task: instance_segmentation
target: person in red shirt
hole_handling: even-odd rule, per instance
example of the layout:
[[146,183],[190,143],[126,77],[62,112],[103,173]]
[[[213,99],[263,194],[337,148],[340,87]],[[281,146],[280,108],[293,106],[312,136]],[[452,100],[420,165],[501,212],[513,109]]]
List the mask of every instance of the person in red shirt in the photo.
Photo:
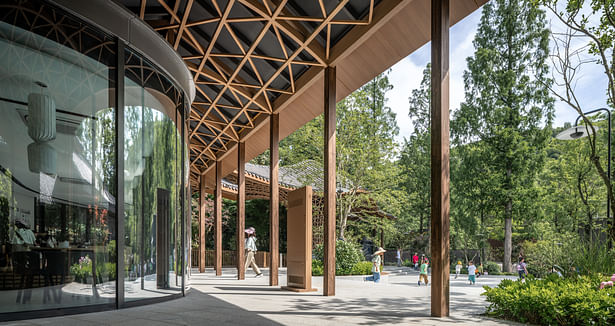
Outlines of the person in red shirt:
[[415,252],[413,256],[412,257],[412,261],[414,265],[414,269],[417,270],[418,270],[418,262],[419,258],[417,253]]

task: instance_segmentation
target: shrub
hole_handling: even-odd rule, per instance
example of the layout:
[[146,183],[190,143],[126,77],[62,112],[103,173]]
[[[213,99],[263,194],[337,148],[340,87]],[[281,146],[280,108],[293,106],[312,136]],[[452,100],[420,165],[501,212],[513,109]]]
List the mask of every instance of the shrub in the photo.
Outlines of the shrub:
[[566,271],[570,271],[572,267],[579,270],[581,274],[601,273],[610,275],[615,273],[615,248],[609,250],[606,244],[597,241],[593,243],[578,243],[578,242],[566,248],[566,251],[571,260],[571,265],[566,267],[565,263],[561,265]]
[[551,274],[545,279],[528,278],[526,282],[504,280],[495,288],[484,287],[486,299],[490,304],[487,310],[488,315],[520,322],[541,325],[615,325],[615,288],[599,290],[599,283],[608,277],[598,275],[567,278],[561,278]]
[[312,262],[312,276],[322,276],[324,273],[324,269],[322,261],[320,260],[313,259]]
[[[372,264],[371,262],[363,261],[359,262],[353,266],[348,274],[338,274],[336,271],[336,275],[368,275],[372,274],[371,270]],[[324,273],[324,267],[322,261],[314,259],[312,261],[312,276],[322,276]]]
[[576,237],[566,234],[548,235],[545,240],[540,240],[532,242],[527,241],[523,243],[523,250],[526,260],[528,271],[535,276],[541,278],[550,273],[552,266],[569,276],[575,276],[577,270],[580,274],[589,275],[597,273],[610,274],[615,273],[615,249],[609,249],[605,242],[601,241],[588,242],[586,241],[581,241]]
[[414,267],[414,264],[410,261],[412,260],[406,259],[405,261],[404,259],[403,266],[410,267]]
[[372,270],[373,262],[363,261],[354,265],[351,271],[352,276],[353,275],[368,275],[372,274]]
[[490,273],[488,274],[496,275],[500,273],[501,271],[500,267],[497,263],[493,262],[487,262],[485,266],[484,267],[486,272]]
[[[359,262],[363,261],[363,256],[360,249],[358,245],[354,243],[341,240],[336,240],[336,275],[350,275],[353,267]],[[319,244],[314,248],[313,259],[323,261],[324,255],[323,249],[323,245]]]

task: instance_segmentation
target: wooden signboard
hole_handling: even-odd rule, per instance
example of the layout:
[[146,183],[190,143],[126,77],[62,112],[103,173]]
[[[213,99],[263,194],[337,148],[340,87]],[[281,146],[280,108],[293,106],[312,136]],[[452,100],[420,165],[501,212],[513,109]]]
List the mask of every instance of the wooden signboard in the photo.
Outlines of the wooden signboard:
[[282,289],[300,292],[317,291],[311,287],[312,236],[312,188],[307,186],[288,193],[287,228],[287,285]]

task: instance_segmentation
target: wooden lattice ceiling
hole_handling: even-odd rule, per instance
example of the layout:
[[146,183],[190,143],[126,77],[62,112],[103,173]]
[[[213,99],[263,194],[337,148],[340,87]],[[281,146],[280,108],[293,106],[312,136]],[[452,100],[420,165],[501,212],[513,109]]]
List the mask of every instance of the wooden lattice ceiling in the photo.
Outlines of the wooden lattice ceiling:
[[377,0],[143,0],[126,0],[122,3],[158,31],[184,59],[186,64],[193,74],[197,93],[191,109],[189,125],[191,183],[195,186],[201,173],[226,152],[261,121],[260,117],[273,113],[277,109],[271,104],[280,96],[293,94],[299,90],[296,80],[311,67],[326,67],[331,49],[354,25],[370,25]]

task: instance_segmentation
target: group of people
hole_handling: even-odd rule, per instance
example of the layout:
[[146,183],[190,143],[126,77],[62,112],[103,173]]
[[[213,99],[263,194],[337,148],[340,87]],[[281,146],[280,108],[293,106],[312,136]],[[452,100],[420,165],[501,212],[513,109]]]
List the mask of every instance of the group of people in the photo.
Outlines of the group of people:
[[[428,258],[424,254],[420,258],[420,265],[419,262],[419,257],[416,251],[412,257],[412,262],[415,270],[419,270],[419,275],[418,286],[420,286],[422,281],[425,285],[429,284],[428,274],[429,262]],[[386,251],[382,247],[378,247],[378,249],[373,253],[372,258],[372,276],[364,277],[364,281],[372,281],[378,283],[380,279],[382,262],[382,256]],[[396,255],[398,266],[401,266],[401,250],[397,249]]]
[[[256,263],[255,259],[255,255],[257,251],[255,231],[255,227],[250,227],[245,230],[245,248],[246,252],[245,259],[245,269],[251,266],[257,277],[261,277],[262,273]],[[429,284],[428,274],[429,262],[428,258],[424,254],[419,258],[418,253],[415,252],[412,258],[413,269],[419,271],[419,278],[417,283],[419,287],[422,281],[425,285]],[[386,250],[379,246],[372,256],[372,276],[365,277],[363,281],[371,281],[378,283],[380,279],[383,256]],[[485,274],[482,262],[478,267],[471,260],[467,267],[469,284],[474,286],[477,277]],[[524,257],[520,254],[517,268],[519,279],[524,280],[528,272]],[[455,267],[455,278],[456,280],[459,276],[463,267],[462,261],[458,261]],[[401,266],[401,250],[397,249],[396,255],[398,266]]]

